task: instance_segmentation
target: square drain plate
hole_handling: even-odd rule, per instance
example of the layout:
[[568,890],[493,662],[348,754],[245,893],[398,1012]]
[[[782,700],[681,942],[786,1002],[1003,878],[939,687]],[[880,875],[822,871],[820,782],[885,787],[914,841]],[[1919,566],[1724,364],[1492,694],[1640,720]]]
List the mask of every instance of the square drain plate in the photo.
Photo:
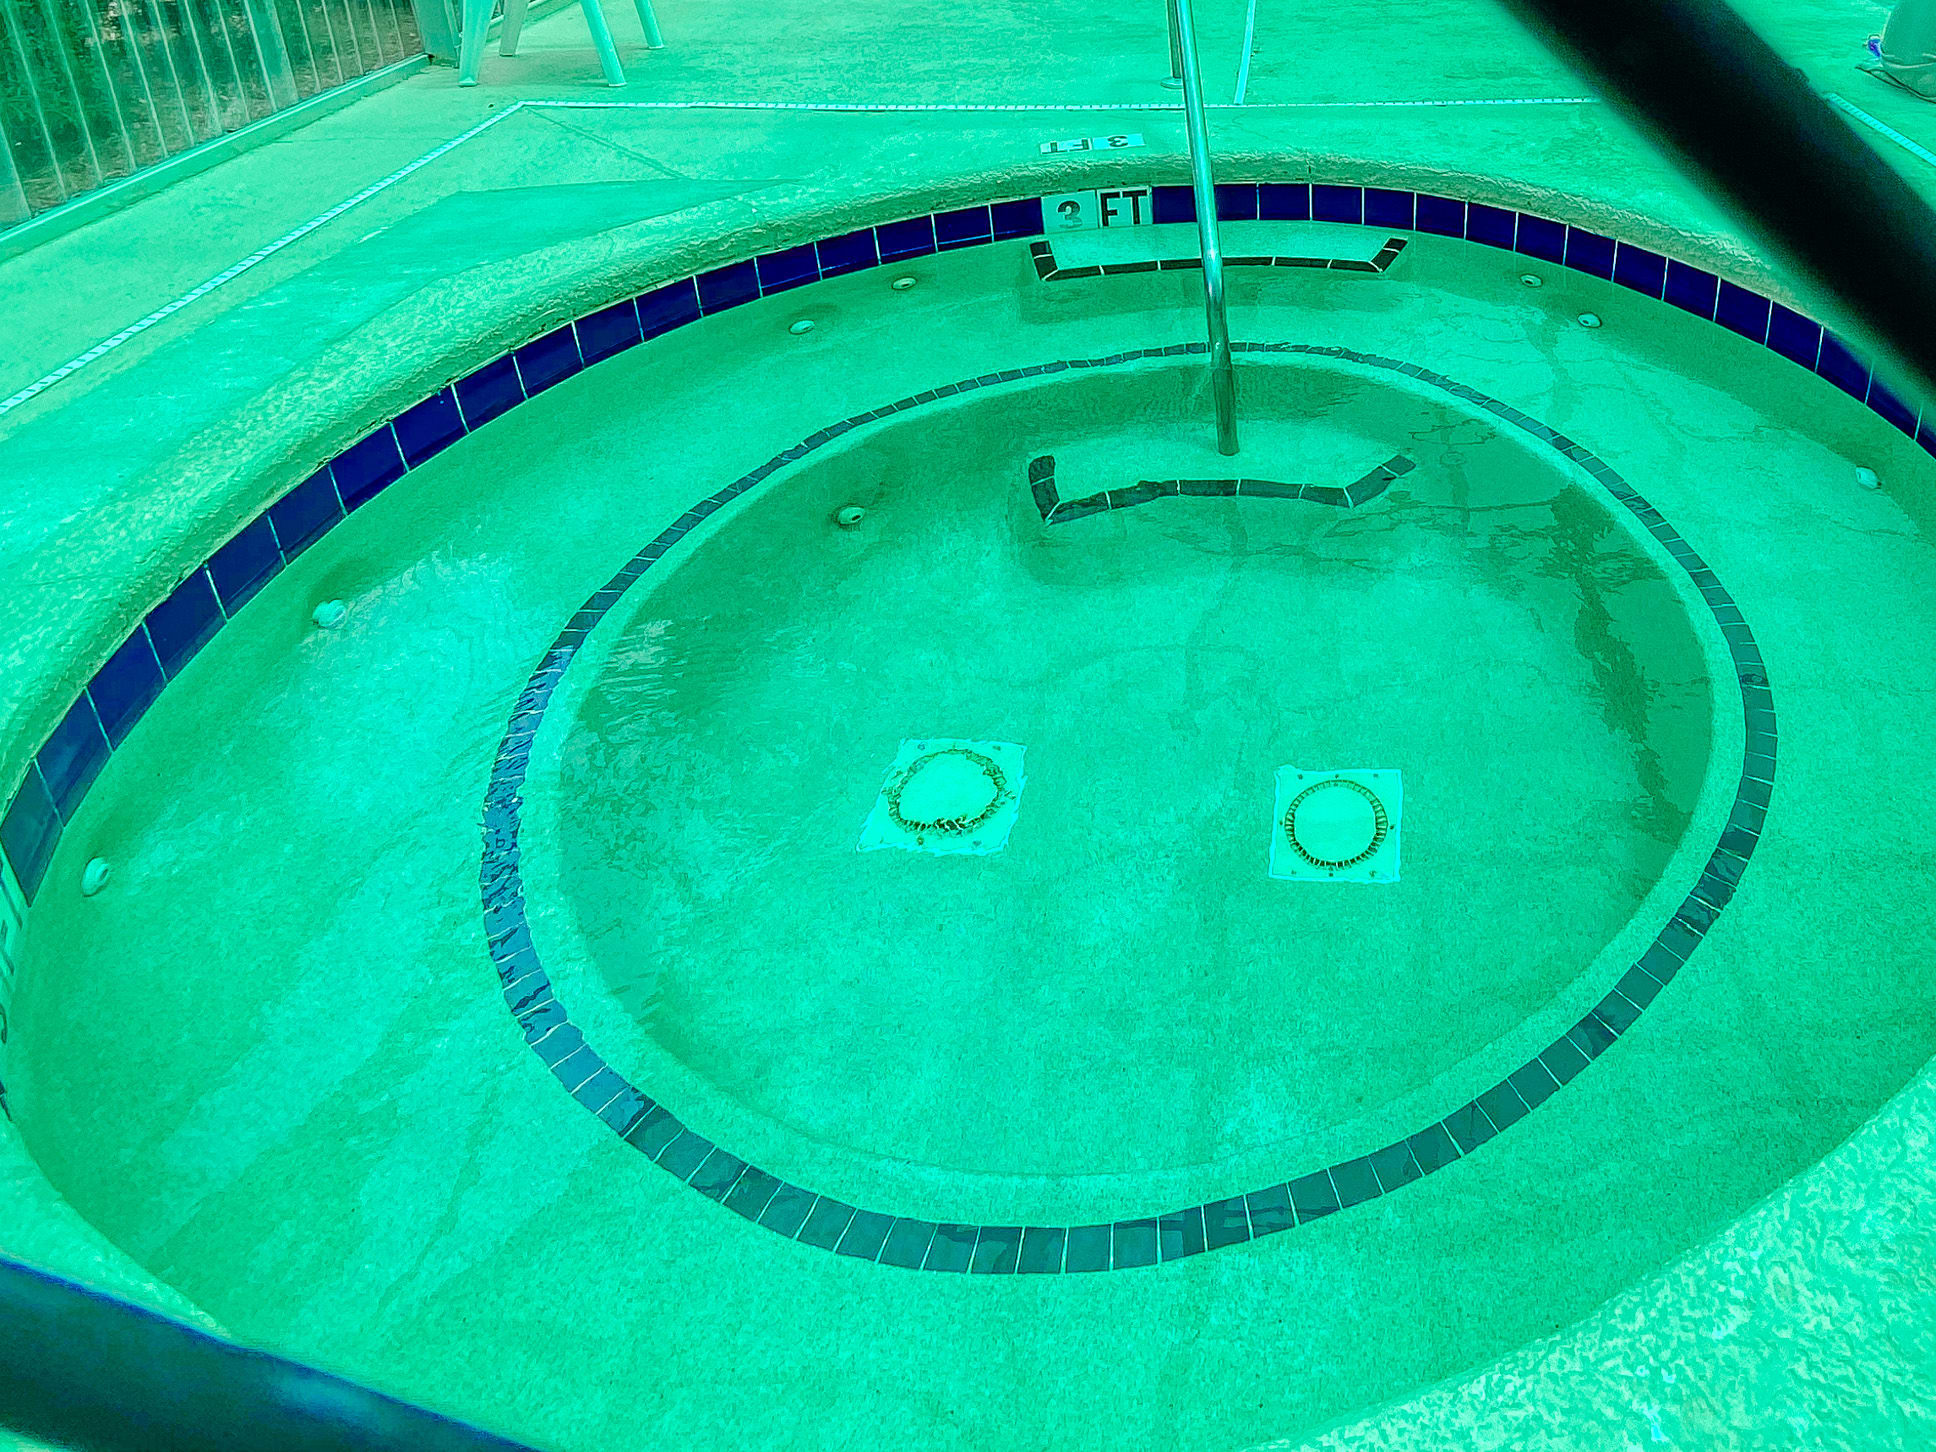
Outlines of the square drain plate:
[[1023,746],[1000,742],[932,738],[903,741],[865,824],[858,851],[894,848],[940,855],[962,854],[985,855],[1003,850],[1019,812],[1019,796],[1024,785]]
[[1268,873],[1274,879],[1390,883],[1399,880],[1402,791],[1400,771],[1390,769],[1308,770],[1287,766],[1278,768]]

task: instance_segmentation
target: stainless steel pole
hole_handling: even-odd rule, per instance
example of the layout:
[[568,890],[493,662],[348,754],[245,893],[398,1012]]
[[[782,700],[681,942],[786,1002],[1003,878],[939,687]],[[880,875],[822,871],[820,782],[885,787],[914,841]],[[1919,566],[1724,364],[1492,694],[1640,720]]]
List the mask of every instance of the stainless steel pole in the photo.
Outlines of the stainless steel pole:
[[1168,27],[1170,66],[1169,74],[1162,83],[1166,89],[1179,89],[1183,86],[1182,72],[1181,49],[1178,25],[1174,6],[1166,3]]
[[1239,452],[1235,420],[1235,382],[1226,313],[1222,262],[1218,239],[1215,194],[1210,170],[1209,143],[1190,0],[1170,0],[1172,19],[1177,31],[1184,81],[1183,92],[1186,127],[1191,163],[1205,294],[1210,370],[1220,453],[1229,456]]

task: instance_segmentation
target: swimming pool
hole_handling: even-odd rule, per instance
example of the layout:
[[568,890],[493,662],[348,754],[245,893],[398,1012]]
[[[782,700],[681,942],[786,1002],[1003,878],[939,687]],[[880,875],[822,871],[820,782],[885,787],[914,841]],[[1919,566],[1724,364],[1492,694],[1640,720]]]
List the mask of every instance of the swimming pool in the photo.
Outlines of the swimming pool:
[[[1029,466],[1049,454],[1061,497],[1228,474],[1208,447],[1194,360],[1143,354],[1188,342],[1196,280],[1159,273],[1042,282],[1022,237],[836,277],[707,316],[562,380],[410,470],[262,584],[118,747],[63,835],[35,909],[10,1076],[24,1133],[59,1188],[138,1259],[244,1334],[573,1446],[773,1435],[836,1445],[859,1425],[925,1441],[1044,1445],[1102,1423],[1213,1447],[1309,1428],[1482,1362],[1591,1312],[1827,1152],[1928,1058],[1927,988],[1885,871],[1811,872],[1810,841],[1868,863],[1902,851],[1882,781],[1849,773],[1874,730],[1909,754],[1926,732],[1906,694],[1857,721],[1810,699],[1824,680],[1898,678],[1922,626],[1911,496],[1856,488],[1857,462],[1896,482],[1928,463],[1878,416],[1766,348],[1630,288],[1520,254],[1409,229],[1409,246],[1377,276],[1279,267],[1231,274],[1250,479],[1332,489],[1399,457],[1413,466],[1363,502],[1203,489],[1046,523]],[[1357,1162],[1428,1131],[1566,1039],[1662,933],[1730,827],[1754,740],[1737,621],[1782,697],[1781,793],[1748,879],[1776,873],[1787,913],[1744,893],[1618,1044],[1454,1152],[1332,1215],[1289,1185]],[[1022,745],[1028,762],[1007,846],[987,856],[854,851],[903,739]],[[1268,875],[1275,768],[1402,772],[1404,869],[1397,883],[1288,882]],[[544,981],[605,1067],[708,1145],[680,1179],[633,1117],[576,1099],[507,1008],[490,866],[511,852]],[[907,1222],[995,1235],[985,1275],[930,1275],[842,1250],[857,1208]],[[817,1196],[791,1235],[697,1192],[716,1151]],[[1168,1265],[1162,1221],[1236,1199],[1246,1234]],[[1079,1270],[1075,1229],[1109,1225],[1109,1275],[1018,1276],[1034,1228],[1062,1228],[1055,1269]],[[516,837],[491,834],[505,761],[518,768]],[[824,1246],[804,1229],[820,1198],[850,1210]],[[1295,1232],[1257,1235],[1279,1185]],[[73,886],[91,856],[115,865],[96,897]],[[1671,537],[1725,584],[1726,605],[1680,560]],[[332,598],[350,606],[340,630],[307,623]],[[1657,510],[1664,536],[1592,464]]]

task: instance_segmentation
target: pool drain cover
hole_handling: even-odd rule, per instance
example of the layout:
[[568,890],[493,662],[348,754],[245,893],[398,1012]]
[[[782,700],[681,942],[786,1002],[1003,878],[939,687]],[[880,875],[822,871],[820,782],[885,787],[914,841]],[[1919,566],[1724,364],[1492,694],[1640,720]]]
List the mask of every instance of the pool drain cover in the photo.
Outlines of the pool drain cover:
[[1402,802],[1401,777],[1397,770],[1308,771],[1282,766],[1276,773],[1276,800],[1269,860],[1269,875],[1277,879],[1323,881],[1396,882],[1399,876],[1399,830]]
[[903,741],[863,830],[857,850],[866,851],[891,847],[934,854],[990,854],[1003,849],[1016,819],[1024,780],[1022,766],[1024,747],[1008,743],[936,738]]

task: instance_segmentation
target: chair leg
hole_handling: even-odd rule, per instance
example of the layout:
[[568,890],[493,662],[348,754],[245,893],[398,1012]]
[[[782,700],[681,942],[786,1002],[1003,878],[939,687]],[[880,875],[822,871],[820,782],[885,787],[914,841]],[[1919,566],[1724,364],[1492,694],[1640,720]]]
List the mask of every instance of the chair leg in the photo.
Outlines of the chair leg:
[[515,56],[530,0],[505,0],[504,15],[501,32],[500,55],[507,57]]
[[644,33],[646,45],[650,49],[664,48],[664,42],[653,5],[652,0],[635,0],[635,4]]
[[615,45],[602,11],[600,0],[581,0],[581,6],[607,83],[613,87],[622,87],[627,83],[616,52]]
[[459,68],[459,86],[473,86],[477,84],[478,72],[493,7],[493,0],[462,0],[463,27],[460,45]]

